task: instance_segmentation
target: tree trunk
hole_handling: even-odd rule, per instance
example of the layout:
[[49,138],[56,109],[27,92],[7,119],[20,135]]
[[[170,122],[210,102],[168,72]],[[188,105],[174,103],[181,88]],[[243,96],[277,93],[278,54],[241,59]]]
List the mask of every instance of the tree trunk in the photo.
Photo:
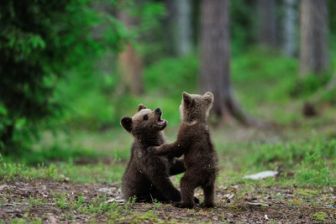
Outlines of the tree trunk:
[[179,56],[183,56],[189,54],[192,50],[192,22],[191,18],[192,18],[191,0],[165,0],[168,13],[167,18],[168,23],[170,32],[167,32],[167,35],[172,43],[171,46],[173,50],[173,53]]
[[276,47],[276,7],[275,0],[258,0],[257,3],[258,26],[258,40],[260,45],[263,46],[267,47],[272,48]]
[[201,4],[201,75],[200,80],[201,87],[204,92],[209,90],[213,92],[215,96],[215,100],[213,108],[215,115],[219,118],[224,118],[230,115],[243,124],[250,125],[252,121],[243,112],[233,97],[230,78],[230,43],[228,5],[229,0],[203,0]]
[[297,15],[295,7],[297,0],[284,0],[284,15],[285,13],[283,20],[283,50],[285,55],[292,57],[295,55],[296,51],[296,35],[297,19]]
[[[132,94],[137,95],[142,94],[144,90],[143,86],[142,71],[143,73],[142,59],[138,54],[132,43],[128,43],[121,53],[119,55],[118,62],[120,75],[121,73],[122,80],[125,86]],[[120,11],[118,16],[121,21],[123,21],[126,26],[130,29],[137,24],[136,23],[135,19],[128,15],[128,13],[124,11]]]
[[143,93],[144,89],[143,87],[142,72],[143,68],[141,59],[138,55],[132,44],[129,43],[120,54],[119,57],[119,72],[121,73],[123,81],[126,87],[131,93],[135,95],[139,95]]
[[192,42],[191,37],[192,39],[191,18],[191,4],[190,0],[175,0],[176,7],[177,11],[176,20],[177,27],[176,28],[176,43],[177,51],[178,55],[182,56],[190,53],[192,49]]
[[300,37],[301,41],[300,46],[300,72],[302,76],[304,76],[310,73],[321,74],[327,70],[328,66],[327,39],[328,27],[327,22],[328,18],[327,11],[327,0],[301,0],[301,6],[300,4],[301,11],[300,26]]
[[164,36],[165,40],[164,41],[167,53],[170,55],[176,55],[175,33],[176,27],[175,19],[177,15],[175,14],[177,13],[175,1],[169,0],[165,0],[166,15],[163,26],[165,26],[166,30],[165,29],[166,32]]

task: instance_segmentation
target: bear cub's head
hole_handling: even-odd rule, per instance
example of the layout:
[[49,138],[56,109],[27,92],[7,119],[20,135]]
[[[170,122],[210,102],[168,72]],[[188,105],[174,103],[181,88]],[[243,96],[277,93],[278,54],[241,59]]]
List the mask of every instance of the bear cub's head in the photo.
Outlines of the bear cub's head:
[[183,91],[182,97],[182,101],[180,106],[180,110],[182,121],[189,122],[206,122],[209,115],[209,112],[212,107],[214,100],[214,96],[212,92],[206,92],[205,94],[201,95],[195,94],[191,94],[184,92]]
[[160,108],[156,108],[155,110],[147,109],[143,104],[139,105],[137,113],[136,113],[131,117],[123,117],[121,120],[121,124],[123,128],[134,135],[136,135],[141,134],[139,135],[147,134],[156,133],[162,130],[166,127],[167,123],[167,121],[162,119],[161,117],[162,113]]

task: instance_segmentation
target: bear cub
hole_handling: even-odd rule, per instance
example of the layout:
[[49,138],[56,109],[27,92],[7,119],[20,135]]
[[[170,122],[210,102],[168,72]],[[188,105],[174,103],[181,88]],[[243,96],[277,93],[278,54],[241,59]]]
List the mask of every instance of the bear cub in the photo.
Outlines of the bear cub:
[[121,124],[124,129],[133,135],[134,141],[131,150],[131,156],[122,179],[122,192],[124,199],[128,200],[130,198],[134,196],[137,202],[152,202],[155,200],[162,202],[175,202],[181,200],[180,192],[175,188],[169,178],[169,176],[181,173],[185,171],[184,162],[168,156],[159,156],[148,152],[146,148],[153,146],[158,146],[164,143],[164,139],[162,131],[166,126],[167,122],[161,118],[162,111],[158,108],[154,110],[148,109],[141,104],[138,109],[138,112],[131,117],[125,117],[121,119]]
[[215,182],[217,171],[217,155],[212,144],[207,123],[209,112],[213,105],[214,97],[211,92],[206,92],[204,95],[190,94],[183,92],[182,102],[180,106],[181,122],[178,133],[177,139],[174,143],[166,144],[156,147],[152,147],[149,149],[153,154],[180,157],[183,153],[186,170],[180,182],[181,194],[181,202],[175,203],[175,207],[190,208],[194,207],[194,203],[193,199],[194,191],[197,187],[201,187],[204,194],[204,198],[203,207],[214,207]]

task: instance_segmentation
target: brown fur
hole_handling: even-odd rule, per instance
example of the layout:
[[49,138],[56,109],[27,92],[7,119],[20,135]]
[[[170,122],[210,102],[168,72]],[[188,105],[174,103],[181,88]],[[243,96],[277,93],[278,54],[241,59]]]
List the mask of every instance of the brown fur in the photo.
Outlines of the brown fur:
[[180,108],[182,119],[176,142],[169,144],[164,144],[158,147],[151,148],[151,151],[158,155],[179,156],[184,155],[184,160],[186,171],[180,183],[182,201],[174,205],[178,207],[186,207],[191,208],[194,206],[193,197],[195,188],[200,186],[203,190],[204,194],[204,207],[214,207],[215,182],[217,170],[217,156],[211,141],[207,123],[208,114],[213,104],[213,95],[210,91],[202,95],[201,95],[183,93],[183,99]]
[[165,156],[160,156],[149,153],[146,149],[151,146],[157,146],[163,144],[164,142],[162,131],[166,126],[166,121],[161,120],[161,110],[158,108],[154,111],[147,109],[142,105],[140,105],[137,113],[132,117],[124,117],[121,121],[121,125],[134,136],[134,140],[131,151],[131,156],[122,179],[122,192],[125,199],[127,200],[132,197],[135,197],[137,202],[152,202],[154,199],[162,202],[177,201],[181,199],[179,191],[174,187],[169,178],[170,175],[174,175],[185,171],[183,161]]

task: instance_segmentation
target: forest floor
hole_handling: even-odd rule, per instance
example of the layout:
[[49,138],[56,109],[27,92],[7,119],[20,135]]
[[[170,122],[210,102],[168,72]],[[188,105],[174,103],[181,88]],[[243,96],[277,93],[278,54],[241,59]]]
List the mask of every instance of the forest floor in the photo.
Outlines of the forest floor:
[[[236,185],[225,187],[219,187],[216,195],[217,205],[212,209],[204,209],[197,207],[193,209],[178,209],[168,204],[153,203],[155,204],[125,203],[120,201],[120,194],[119,185],[109,184],[80,184],[43,180],[9,182],[0,185],[1,208],[0,217],[4,222],[21,223],[29,222],[36,223],[44,222],[49,223],[101,223],[105,222],[110,223],[335,223],[336,218],[335,197],[335,188],[327,187],[317,189],[313,188],[268,186],[268,187]],[[196,193],[201,198],[200,192]]]
[[[102,134],[76,133],[77,141],[94,149],[99,149],[110,154],[116,158],[89,161],[82,159],[64,163],[58,162],[39,167],[13,165],[9,163],[1,168],[8,169],[1,174],[0,185],[0,220],[5,223],[189,223],[336,223],[336,187],[333,181],[336,177],[336,161],[335,156],[326,159],[326,167],[307,167],[304,162],[296,159],[303,156],[306,150],[316,147],[323,149],[328,146],[323,145],[324,140],[332,139],[335,135],[335,122],[326,118],[321,121],[309,121],[307,125],[263,130],[251,129],[244,129],[234,126],[213,130],[213,136],[220,160],[220,172],[218,177],[216,197],[216,207],[211,209],[204,209],[197,207],[193,209],[178,209],[169,204],[154,203],[149,204],[122,202],[120,192],[120,180],[129,155],[130,136],[125,132],[120,131]],[[245,180],[244,175],[270,169],[277,170],[281,173],[277,176],[262,180]],[[175,128],[168,128],[169,140],[174,138]],[[180,175],[171,179],[178,186]],[[202,199],[202,192],[197,189],[196,196]],[[119,152],[111,153],[112,148],[122,148]],[[310,171],[304,174],[303,180],[297,173],[301,174],[306,170]],[[330,171],[326,175],[322,170],[326,168]],[[321,141],[317,141],[321,136],[325,136]],[[116,146],[115,139],[120,140]],[[315,140],[319,143],[313,143],[311,139]]]

